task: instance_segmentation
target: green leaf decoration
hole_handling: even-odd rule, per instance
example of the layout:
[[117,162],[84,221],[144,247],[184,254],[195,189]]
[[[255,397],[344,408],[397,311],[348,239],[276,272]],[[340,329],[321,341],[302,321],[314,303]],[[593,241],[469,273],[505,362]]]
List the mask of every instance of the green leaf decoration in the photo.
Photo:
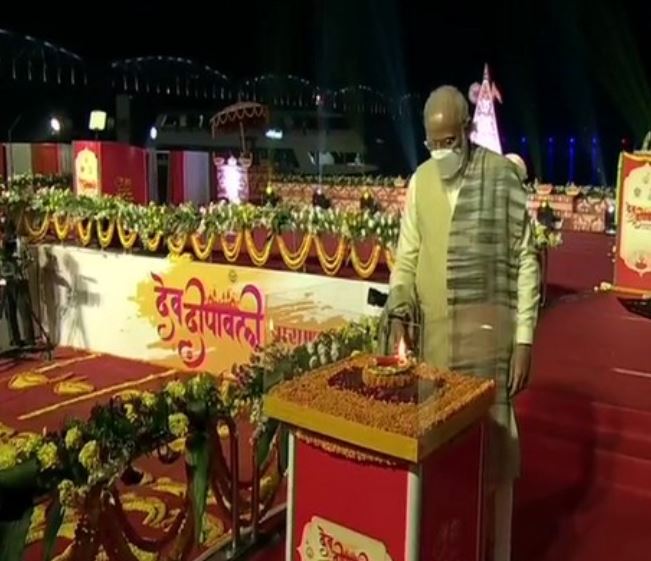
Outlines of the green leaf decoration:
[[208,486],[208,478],[210,459],[209,437],[204,433],[198,433],[188,440],[187,447],[188,459],[187,459],[190,470],[190,482],[191,492],[190,496],[195,520],[195,542],[200,543],[203,527],[203,519],[206,505]]
[[279,422],[274,419],[270,419],[266,425],[262,433],[259,437],[256,444],[257,448],[256,452],[257,458],[257,465],[261,466],[266,462],[271,449],[271,444],[279,426]]
[[46,526],[43,541],[43,549],[44,561],[50,561],[54,551],[54,547],[58,533],[64,518],[64,510],[57,496],[50,505],[47,513]]
[[26,494],[35,492],[37,485],[37,480],[39,468],[36,458],[31,458],[23,463],[8,469],[0,470],[0,494],[6,492]]
[[263,379],[263,392],[265,393],[278,384],[284,381],[284,373],[282,368],[276,368],[271,371],[266,372]]
[[22,561],[27,535],[30,525],[33,512],[33,506],[25,510],[21,518],[13,521],[4,521],[0,523],[0,558],[3,561]]
[[287,427],[281,427],[280,431],[278,447],[279,453],[279,461],[281,472],[281,474],[285,474],[288,468],[289,442],[289,435]]

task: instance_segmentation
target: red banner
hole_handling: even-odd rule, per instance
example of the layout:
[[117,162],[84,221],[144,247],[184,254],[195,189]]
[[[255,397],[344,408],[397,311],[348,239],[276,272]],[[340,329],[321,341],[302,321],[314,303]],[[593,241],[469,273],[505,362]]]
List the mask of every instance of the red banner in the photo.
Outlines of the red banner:
[[624,289],[651,293],[651,154],[634,154],[622,153],[619,164],[618,189],[618,223],[617,248],[614,277],[615,285]]
[[149,200],[147,157],[147,151],[141,148],[112,142],[104,142],[91,141],[87,142],[75,142],[73,147],[74,155],[74,175],[75,193],[92,196],[101,194],[116,195],[140,204],[147,204]]
[[60,145],[51,143],[42,143],[40,144],[32,144],[32,173],[46,175],[62,173],[61,165]]

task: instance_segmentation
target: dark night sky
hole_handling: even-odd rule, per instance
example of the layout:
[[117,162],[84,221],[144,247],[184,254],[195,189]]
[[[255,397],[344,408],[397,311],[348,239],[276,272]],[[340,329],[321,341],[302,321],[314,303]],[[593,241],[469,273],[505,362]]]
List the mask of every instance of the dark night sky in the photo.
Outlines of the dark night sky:
[[[629,74],[639,65],[638,87],[645,88],[651,78],[651,49],[647,47],[651,31],[651,10],[642,3],[634,10],[622,6],[632,3],[613,0],[505,0],[476,4],[458,1],[418,3],[410,0],[252,0],[228,3],[187,0],[173,3],[174,8],[164,8],[161,1],[117,2],[105,3],[107,12],[95,12],[91,2],[50,3],[37,7],[27,2],[25,10],[3,7],[0,26],[47,39],[87,57],[97,59],[166,54],[183,56],[205,61],[230,76],[243,77],[269,72],[298,74],[328,86],[365,83],[383,90],[426,90],[442,82],[451,82],[465,89],[480,77],[484,61],[489,62],[508,105],[523,104],[552,118],[558,104],[562,107],[560,123],[590,105],[589,97],[597,96],[617,110],[617,96],[627,98],[625,83],[636,79]],[[620,79],[621,85],[607,84]]]
[[465,91],[471,83],[480,79],[484,62],[488,62],[505,101],[499,112],[502,129],[511,137],[527,136],[543,139],[548,135],[591,135],[595,133],[614,139],[628,138],[637,143],[651,126],[651,8],[648,2],[635,3],[624,0],[494,0],[478,4],[456,0],[427,2],[421,6],[413,0],[245,0],[237,2],[183,0],[166,9],[161,1],[115,2],[102,3],[108,11],[97,13],[90,2],[50,3],[37,7],[27,1],[20,13],[3,5],[0,27],[47,39],[92,60],[104,61],[128,56],[173,55],[203,61],[233,78],[244,78],[268,72],[301,75],[326,88],[364,83],[395,96],[414,91],[425,93],[440,83],[453,83]]

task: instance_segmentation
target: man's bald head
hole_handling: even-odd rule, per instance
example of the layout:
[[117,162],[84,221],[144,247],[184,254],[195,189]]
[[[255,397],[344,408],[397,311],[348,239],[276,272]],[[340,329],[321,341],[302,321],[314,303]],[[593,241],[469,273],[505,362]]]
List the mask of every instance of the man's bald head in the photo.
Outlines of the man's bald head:
[[452,86],[442,86],[433,91],[426,102],[424,110],[424,122],[429,148],[449,148],[460,144],[463,136],[467,133],[470,120],[468,103],[462,93],[456,88]]

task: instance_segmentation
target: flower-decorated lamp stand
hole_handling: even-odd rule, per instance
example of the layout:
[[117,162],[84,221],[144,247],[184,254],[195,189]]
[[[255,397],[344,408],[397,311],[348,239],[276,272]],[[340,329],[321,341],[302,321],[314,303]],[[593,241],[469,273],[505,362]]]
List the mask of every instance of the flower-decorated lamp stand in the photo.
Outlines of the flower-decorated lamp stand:
[[[494,386],[492,382],[434,370],[422,365],[416,366],[416,400],[403,399],[410,393],[403,387],[400,399],[386,400],[387,393],[374,394],[363,389],[355,375],[372,357],[359,355],[279,385],[265,399],[266,414],[285,423],[290,428],[289,472],[287,507],[286,561],[316,561],[328,559],[367,561],[480,560],[483,554],[483,469],[485,452],[483,421],[493,400]],[[436,388],[428,393],[422,387]]]

